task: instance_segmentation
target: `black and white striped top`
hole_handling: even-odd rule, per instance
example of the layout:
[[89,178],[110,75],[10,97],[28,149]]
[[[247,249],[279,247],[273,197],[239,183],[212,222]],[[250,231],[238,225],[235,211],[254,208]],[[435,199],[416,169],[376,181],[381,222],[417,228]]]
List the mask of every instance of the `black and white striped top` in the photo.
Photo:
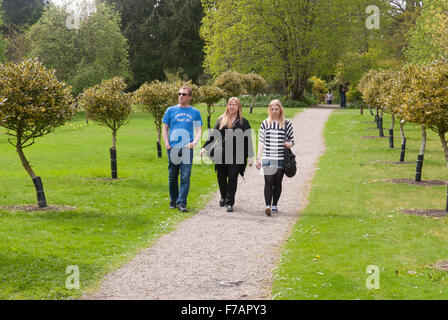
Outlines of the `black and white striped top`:
[[[285,120],[284,128],[280,128],[280,124],[273,120],[270,126],[267,119],[262,122],[259,133],[259,143],[262,143],[264,146],[262,157],[263,159],[278,160],[284,160],[284,142],[292,142],[294,145],[293,128],[291,123],[289,120]],[[286,133],[286,139],[284,138]]]

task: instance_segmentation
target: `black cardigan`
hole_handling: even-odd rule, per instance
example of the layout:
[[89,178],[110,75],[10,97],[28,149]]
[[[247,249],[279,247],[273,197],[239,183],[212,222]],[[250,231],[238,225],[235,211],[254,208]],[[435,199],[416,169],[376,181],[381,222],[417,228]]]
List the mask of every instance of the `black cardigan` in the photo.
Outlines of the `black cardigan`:
[[[239,174],[244,177],[244,173],[247,166],[247,159],[254,156],[251,131],[249,131],[249,136],[244,136],[244,164],[240,165]],[[224,165],[225,153],[225,130],[229,128],[226,126],[219,130],[222,117],[219,117],[216,122],[214,129],[219,131],[221,135],[222,147],[222,162]],[[234,131],[240,129],[244,132],[251,129],[251,127],[247,119],[243,117],[240,122],[239,118],[234,122],[232,130]],[[203,146],[208,152],[215,144],[214,137],[210,136],[206,142],[205,142]],[[236,161],[236,139],[234,136],[233,153],[233,163],[237,162]],[[219,165],[220,164],[215,164],[215,171]]]

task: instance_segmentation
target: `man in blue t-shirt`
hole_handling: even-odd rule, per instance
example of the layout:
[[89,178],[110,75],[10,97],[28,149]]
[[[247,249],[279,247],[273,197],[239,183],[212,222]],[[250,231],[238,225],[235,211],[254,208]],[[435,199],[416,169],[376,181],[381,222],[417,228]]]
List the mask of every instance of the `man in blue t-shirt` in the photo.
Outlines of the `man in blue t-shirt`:
[[[179,89],[178,96],[179,104],[168,108],[163,119],[163,137],[168,154],[169,166],[169,178],[170,208],[177,208],[182,212],[187,212],[187,198],[189,190],[191,173],[193,158],[193,149],[201,137],[202,118],[198,110],[189,105],[192,98],[192,91],[189,87],[185,86]],[[179,186],[179,172],[180,174],[180,189]]]

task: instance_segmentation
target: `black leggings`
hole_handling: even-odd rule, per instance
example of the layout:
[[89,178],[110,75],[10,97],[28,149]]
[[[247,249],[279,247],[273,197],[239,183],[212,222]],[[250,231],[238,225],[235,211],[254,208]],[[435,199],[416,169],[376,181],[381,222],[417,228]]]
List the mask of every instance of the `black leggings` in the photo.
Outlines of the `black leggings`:
[[226,205],[234,205],[235,201],[235,195],[237,188],[238,176],[240,169],[241,165],[237,164],[230,164],[228,165],[217,165],[215,166],[217,173],[218,182],[221,195],[221,199],[225,200]]
[[266,206],[272,206],[270,205],[276,206],[280,197],[282,189],[282,182],[284,174],[284,170],[282,169],[278,169],[276,173],[272,175],[266,175],[264,176],[265,180],[265,184],[264,193],[265,198]]

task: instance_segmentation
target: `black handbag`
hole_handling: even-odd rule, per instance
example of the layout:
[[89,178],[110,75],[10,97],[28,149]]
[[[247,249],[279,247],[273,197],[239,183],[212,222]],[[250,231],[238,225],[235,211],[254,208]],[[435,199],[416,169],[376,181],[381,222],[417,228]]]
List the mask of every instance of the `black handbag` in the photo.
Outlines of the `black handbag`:
[[[297,171],[296,162],[296,157],[293,153],[291,149],[285,147],[284,150],[284,172],[286,176],[290,178],[294,177]],[[286,141],[286,131],[285,133],[285,143]]]
[[213,161],[216,161],[216,159],[221,159],[222,157],[222,145],[224,141],[220,141],[222,142],[217,143],[208,150],[207,154],[209,158]]

